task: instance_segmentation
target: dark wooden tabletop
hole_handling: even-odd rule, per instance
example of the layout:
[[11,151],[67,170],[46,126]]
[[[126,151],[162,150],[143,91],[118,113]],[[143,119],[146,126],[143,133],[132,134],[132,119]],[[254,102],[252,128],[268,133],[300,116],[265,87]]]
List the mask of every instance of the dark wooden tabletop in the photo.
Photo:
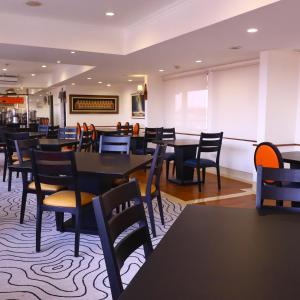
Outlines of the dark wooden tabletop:
[[175,147],[179,147],[194,146],[198,146],[199,144],[199,140],[191,139],[176,139],[174,140],[154,140],[153,143],[162,143],[168,145],[166,146]]
[[282,155],[282,159],[283,157],[284,162],[289,163],[298,163],[299,165],[300,161],[300,151],[293,151],[289,152],[285,152],[281,153]]
[[254,209],[247,209],[212,207],[206,207],[194,205],[186,208],[156,248],[150,258],[142,267],[121,296],[120,300],[130,300],[141,299],[146,300],[161,299],[168,300],[197,299],[212,300],[221,299],[235,300],[298,299],[300,282],[300,260],[298,254],[300,250],[300,214],[269,214],[262,216]]
[[39,140],[39,144],[42,146],[47,146],[52,147],[50,146],[57,147],[62,147],[74,145],[79,143],[79,140],[73,139],[49,139],[43,138]]
[[[78,173],[82,173],[98,175],[125,176],[129,174],[152,161],[152,156],[146,155],[106,154],[102,154],[85,152],[76,152],[75,155]],[[14,170],[27,171],[31,170],[31,161],[25,161],[24,163],[17,165],[13,165]]]

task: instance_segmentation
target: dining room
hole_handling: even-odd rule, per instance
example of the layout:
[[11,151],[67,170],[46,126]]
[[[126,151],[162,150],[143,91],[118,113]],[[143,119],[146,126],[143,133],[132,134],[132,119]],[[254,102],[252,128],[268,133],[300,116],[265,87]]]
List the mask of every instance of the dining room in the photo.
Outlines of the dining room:
[[298,238],[300,190],[300,74],[299,3],[295,0],[276,1],[272,0],[255,1],[215,0],[91,1],[85,4],[81,1],[40,0],[36,1],[3,0],[0,4],[0,25],[5,28],[0,41],[0,299],[231,299],[297,299],[300,270],[295,253],[300,246]]

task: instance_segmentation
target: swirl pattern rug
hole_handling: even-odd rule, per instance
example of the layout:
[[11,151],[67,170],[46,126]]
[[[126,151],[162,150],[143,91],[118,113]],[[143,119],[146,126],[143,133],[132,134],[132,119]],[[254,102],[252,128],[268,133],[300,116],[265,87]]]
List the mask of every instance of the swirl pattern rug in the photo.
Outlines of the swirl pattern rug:
[[[111,296],[101,244],[98,236],[81,234],[80,243],[80,257],[74,258],[74,233],[61,233],[56,231],[54,213],[44,213],[42,228],[42,246],[40,254],[35,252],[35,220],[36,200],[35,195],[28,195],[27,205],[24,224],[19,224],[20,202],[22,187],[20,179],[13,178],[13,185],[12,192],[7,192],[7,183],[0,183],[0,299],[20,299],[24,300],[47,299],[111,299]],[[168,196],[163,198],[163,204],[165,219],[165,226],[161,225],[155,199],[153,202],[154,206],[157,232],[157,237],[152,239],[154,247],[157,245],[181,212],[185,206],[167,200]],[[124,288],[128,284],[144,261],[143,250],[139,249],[127,259],[121,271]]]

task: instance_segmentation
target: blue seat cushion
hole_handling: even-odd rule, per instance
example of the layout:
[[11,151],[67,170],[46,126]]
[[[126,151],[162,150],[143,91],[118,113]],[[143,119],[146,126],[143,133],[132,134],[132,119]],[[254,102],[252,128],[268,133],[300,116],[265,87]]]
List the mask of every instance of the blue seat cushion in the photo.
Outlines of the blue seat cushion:
[[165,153],[164,158],[164,160],[170,161],[175,160],[175,153],[169,152],[170,153]]
[[[206,159],[200,159],[200,168],[212,167],[216,167],[216,162],[212,161],[214,160]],[[190,159],[185,161],[184,162],[184,166],[186,166],[196,168],[197,166],[197,159]]]

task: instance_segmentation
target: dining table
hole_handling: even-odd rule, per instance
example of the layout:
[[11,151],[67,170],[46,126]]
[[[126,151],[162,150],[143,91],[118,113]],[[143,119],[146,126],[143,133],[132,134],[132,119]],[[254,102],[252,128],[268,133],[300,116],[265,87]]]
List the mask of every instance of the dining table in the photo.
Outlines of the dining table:
[[287,152],[283,152],[281,153],[283,160],[285,163],[289,163],[291,168],[296,169],[300,169],[300,151],[291,151]]
[[[102,154],[90,152],[75,152],[75,158],[78,175],[78,183],[80,191],[84,192],[88,192],[99,195],[109,190],[112,186],[113,179],[127,177],[132,173],[148,164],[152,159],[152,157],[147,155],[120,154],[108,153]],[[97,227],[92,206],[88,206],[83,212],[81,231],[84,233],[97,234]],[[32,165],[31,161],[25,161],[22,163],[13,165],[14,170],[24,173],[23,174],[22,178],[27,178],[27,174],[32,172]],[[74,227],[73,220],[71,219],[66,221],[64,228],[65,231],[73,231]]]
[[197,184],[197,181],[193,179],[194,175],[194,169],[189,167],[184,166],[184,161],[196,157],[196,152],[199,145],[199,140],[193,139],[176,139],[174,140],[154,140],[153,143],[162,143],[170,147],[174,148],[175,158],[176,176],[175,178],[169,177],[168,180],[173,183],[182,185],[191,184]]
[[62,148],[66,147],[75,146],[80,143],[78,139],[58,139],[52,138],[50,139],[46,138],[42,138],[40,139],[39,140],[39,144],[42,150],[47,151],[61,151]]
[[173,300],[192,299],[214,300],[218,299],[234,300],[299,299],[300,273],[300,261],[297,254],[300,249],[300,231],[299,213],[268,209],[259,210],[253,209],[217,207],[210,206],[188,205],[183,211],[157,246],[152,254],[140,269],[121,295],[119,300],[151,300],[156,299]]

